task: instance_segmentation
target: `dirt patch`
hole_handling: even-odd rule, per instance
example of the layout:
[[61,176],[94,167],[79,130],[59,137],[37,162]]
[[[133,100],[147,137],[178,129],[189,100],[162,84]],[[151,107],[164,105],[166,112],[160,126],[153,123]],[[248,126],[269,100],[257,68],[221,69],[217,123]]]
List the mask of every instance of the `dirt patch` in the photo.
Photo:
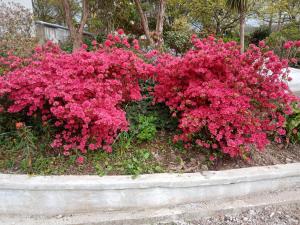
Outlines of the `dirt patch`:
[[[250,160],[247,160],[240,158],[233,159],[228,156],[224,156],[221,158],[217,158],[213,161],[209,160],[210,153],[205,150],[195,149],[183,150],[185,149],[180,150],[171,143],[171,136],[162,132],[158,138],[151,143],[145,145],[144,147],[150,149],[153,153],[155,157],[164,167],[169,172],[198,172],[206,170],[225,170],[229,169],[250,167],[257,166],[265,166],[270,165],[291,163],[300,162],[300,145],[280,145],[273,143],[267,147],[264,151],[252,151],[249,156]],[[166,140],[170,140],[167,143]]]

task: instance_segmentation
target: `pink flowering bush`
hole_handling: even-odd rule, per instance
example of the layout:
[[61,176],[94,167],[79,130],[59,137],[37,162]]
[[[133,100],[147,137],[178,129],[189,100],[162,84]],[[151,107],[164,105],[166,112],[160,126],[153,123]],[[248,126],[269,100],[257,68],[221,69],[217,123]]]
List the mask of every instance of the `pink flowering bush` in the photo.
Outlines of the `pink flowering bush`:
[[[0,58],[0,64],[4,72],[0,79],[0,99],[5,100],[2,106],[0,100],[0,113],[25,113],[28,117],[40,119],[44,124],[54,126],[56,132],[51,145],[55,148],[63,149],[65,155],[69,155],[74,148],[84,153],[88,150],[95,150],[101,148],[108,152],[112,151],[111,146],[119,133],[128,129],[128,123],[122,105],[131,101],[137,101],[142,99],[139,81],[155,77],[153,95],[155,103],[165,103],[179,122],[180,134],[174,137],[174,141],[183,141],[187,148],[193,145],[199,146],[215,152],[219,149],[232,157],[241,156],[250,151],[251,145],[261,150],[269,143],[268,136],[272,135],[278,143],[286,133],[285,126],[286,116],[292,113],[291,104],[298,100],[291,93],[286,83],[288,76],[288,60],[282,60],[272,52],[261,42],[259,47],[251,45],[245,53],[241,54],[238,45],[234,42],[225,43],[212,37],[201,40],[196,38],[192,40],[194,47],[184,55],[178,57],[153,51],[145,54],[141,51],[138,41],[134,40],[130,43],[123,31],[119,30],[116,35],[110,35],[103,44],[92,41],[93,51],[87,51],[87,45],[69,55],[58,47],[50,43],[42,47],[38,47],[31,57],[21,58],[12,54]],[[300,42],[289,42],[284,45],[287,52],[299,51]],[[78,165],[83,164],[85,159],[82,155],[76,161]],[[153,65],[144,62],[141,57],[153,62]],[[210,161],[216,160],[213,153]]]
[[[50,43],[43,47],[37,48],[35,54],[29,58],[23,60],[18,57],[15,61],[11,58],[2,59],[1,64],[10,64],[10,71],[0,77],[0,96],[7,98],[10,103],[6,110],[10,113],[26,112],[29,117],[40,117],[43,122],[53,124],[56,128],[56,134],[52,143],[52,147],[63,148],[65,156],[69,154],[71,149],[78,149],[84,154],[88,149],[93,150],[101,148],[108,152],[112,151],[111,146],[119,132],[127,130],[128,125],[125,114],[121,107],[122,102],[136,101],[141,99],[139,80],[147,78],[152,70],[152,66],[145,63],[130,50],[114,47],[114,43],[106,44],[104,48],[93,42],[95,51],[89,52],[83,48],[71,54],[66,53]],[[113,37],[115,41],[123,42],[129,48],[127,41]]]
[[[156,68],[156,85],[154,91],[155,101],[165,103],[173,112],[173,117],[178,117],[181,134],[175,136],[173,141],[184,141],[186,148],[194,144],[213,151],[219,149],[232,157],[242,156],[254,146],[261,151],[269,143],[268,134],[278,133],[276,139],[280,143],[280,135],[285,135],[285,115],[291,113],[291,103],[297,99],[291,93],[285,81],[289,79],[287,70],[288,60],[281,60],[261,42],[259,47],[252,45],[244,54],[240,54],[238,45],[234,42],[225,43],[221,40],[216,40],[212,37],[202,40],[193,38],[194,48],[181,57],[176,57],[167,54],[159,57]],[[289,43],[288,47],[298,45]]]

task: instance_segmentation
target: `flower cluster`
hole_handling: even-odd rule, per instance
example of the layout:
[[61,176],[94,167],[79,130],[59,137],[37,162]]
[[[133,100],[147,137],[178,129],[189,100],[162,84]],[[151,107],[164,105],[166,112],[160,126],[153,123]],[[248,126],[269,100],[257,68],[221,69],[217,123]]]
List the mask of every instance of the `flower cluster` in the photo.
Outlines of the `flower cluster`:
[[21,66],[17,60],[18,67],[0,77],[0,97],[5,95],[12,103],[6,110],[11,113],[25,111],[28,116],[40,116],[44,123],[50,123],[56,126],[57,132],[51,146],[64,149],[64,154],[68,155],[71,149],[78,149],[84,154],[88,149],[92,150],[103,148],[106,152],[111,152],[111,145],[119,132],[127,130],[127,123],[125,113],[120,107],[123,102],[141,100],[139,80],[147,78],[152,70],[152,65],[147,64],[139,58],[131,51],[116,47],[96,49],[90,53],[83,48],[71,54],[65,53],[49,42],[46,46],[37,48],[35,54],[29,59],[30,63]]
[[193,144],[212,150],[219,149],[223,152],[233,157],[241,155],[250,150],[251,145],[261,150],[269,143],[267,136],[277,130],[277,135],[284,135],[285,114],[291,114],[291,103],[297,99],[291,94],[285,81],[289,79],[288,74],[288,60],[281,60],[273,52],[267,51],[267,47],[262,41],[259,47],[251,45],[244,55],[240,53],[238,45],[234,42],[225,43],[212,37],[201,40],[193,37],[194,48],[181,57],[177,57],[166,54],[159,58],[156,67],[156,85],[154,90],[155,102],[164,102],[173,112],[173,116],[179,117],[181,134],[174,137],[174,141],[183,141],[187,148]]

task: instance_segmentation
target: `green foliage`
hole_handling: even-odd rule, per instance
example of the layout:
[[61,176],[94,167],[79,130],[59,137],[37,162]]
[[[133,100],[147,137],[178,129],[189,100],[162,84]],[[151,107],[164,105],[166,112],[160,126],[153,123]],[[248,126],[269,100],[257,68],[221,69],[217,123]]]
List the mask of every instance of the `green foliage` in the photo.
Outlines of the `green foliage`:
[[270,36],[271,32],[271,31],[268,27],[264,26],[262,26],[258,28],[251,33],[249,38],[249,42],[252,44],[258,45],[260,41],[264,40],[268,37]]
[[290,142],[292,143],[296,143],[300,142],[300,131],[299,133],[300,125],[300,109],[298,104],[295,104],[293,108],[293,114],[289,116],[288,116],[286,125],[287,133],[287,137],[288,137]]
[[178,122],[176,118],[171,117],[169,109],[163,104],[157,104],[153,105],[152,103],[152,99],[145,99],[139,102],[130,103],[126,108],[126,114],[127,118],[132,126],[137,127],[139,123],[139,116],[153,117],[157,119],[153,122],[158,130],[175,130],[177,126]]
[[225,36],[223,39],[224,42],[229,42],[233,41],[238,42],[240,41],[240,38],[237,36]]
[[[60,44],[60,48],[64,51],[70,53],[72,53],[73,49],[73,44],[71,40],[70,39]],[[83,37],[83,43],[87,45],[87,49],[88,51],[92,51],[93,47],[92,45],[92,41],[91,37]]]
[[[153,104],[153,97],[150,95],[149,90],[153,90],[154,84],[151,80],[140,84],[142,87],[142,93],[144,96],[143,100],[136,102],[132,102],[124,106],[126,113],[127,120],[129,121],[131,127],[138,127],[139,121],[140,116],[152,117],[156,118],[154,122],[155,126],[156,126],[157,130],[166,130],[171,131],[176,130],[178,124],[178,120],[176,118],[172,117],[169,108],[165,104],[161,103],[157,104]],[[132,130],[132,128],[129,129]]]
[[230,9],[239,13],[243,13],[247,11],[249,9],[250,5],[250,1],[248,0],[226,0],[226,6]]
[[144,149],[140,149],[135,152],[135,155],[134,155],[123,162],[123,165],[127,174],[130,174],[134,176],[132,177],[135,177],[141,174],[146,173],[150,173],[161,172],[163,171],[161,167],[157,165],[153,164],[149,164],[148,161],[152,159],[153,156],[152,155],[149,151]]
[[155,125],[156,117],[152,116],[148,116],[140,115],[138,118],[139,124],[138,122],[137,131],[137,136],[136,136],[139,142],[148,141],[154,140],[157,130]]
[[101,150],[90,152],[85,155],[86,163],[80,166],[76,165],[76,155],[67,156],[56,154],[52,151],[45,150],[40,144],[38,138],[31,128],[27,127],[23,127],[23,128],[10,135],[0,135],[0,170],[3,172],[13,172],[34,174],[41,175],[49,175],[78,174],[86,173],[93,174],[98,174],[98,176],[119,174],[137,176],[141,174],[163,172],[163,170],[159,163],[157,162],[149,150],[139,148],[138,146],[131,144],[127,150],[125,155],[119,147],[112,153],[108,153]]
[[126,149],[127,151],[131,146],[134,136],[135,135],[133,135],[129,132],[123,132],[121,133],[120,133],[118,137],[115,145],[114,146],[115,149],[120,149],[123,153]]
[[158,130],[163,130],[172,131],[176,130],[178,122],[176,118],[171,117],[169,109],[163,104],[152,105],[152,98],[148,97],[138,102],[132,102],[124,106],[126,113],[126,117],[130,124],[130,129],[126,132],[122,132],[118,137],[116,141],[113,146],[115,150],[120,150],[121,154],[126,154],[125,150],[126,151],[132,147],[135,142],[141,143],[150,141],[154,139]]
[[[8,133],[2,133],[1,136],[1,141],[5,146],[9,148],[8,150],[11,151],[20,151],[23,158],[22,157],[21,164],[21,168],[25,171],[31,173],[32,171],[32,161],[34,153],[36,150],[36,146],[37,138],[33,133],[31,128],[23,125],[12,135]],[[8,141],[12,141],[12,143],[8,145]]]
[[164,36],[164,40],[167,47],[171,49],[175,50],[176,54],[182,54],[186,52],[192,45],[191,44],[191,40],[190,40],[192,33],[192,31],[186,17],[181,17],[176,19],[172,25],[171,30],[165,32]]
[[280,45],[285,42],[289,40],[295,41],[300,39],[300,24],[298,23],[290,23],[282,28],[281,30],[277,32],[273,32],[268,40],[269,45],[272,46]]
[[[61,25],[65,23],[65,14],[62,2],[61,0],[32,0],[34,16],[36,19],[42,21]],[[69,0],[69,2],[72,14],[73,19],[76,20],[75,18],[80,14],[81,6],[80,7],[80,2],[75,0]]]
[[174,49],[176,54],[182,54],[186,52],[191,46],[191,44],[190,37],[191,37],[190,33],[183,32],[179,31],[167,31],[165,35],[165,43],[168,48],[173,49]]
[[60,44],[60,48],[64,51],[70,53],[72,53],[73,49],[73,44],[71,40],[69,39],[64,42]]
[[87,23],[89,28],[89,31],[95,33],[101,33],[106,36],[109,32],[110,33],[119,28],[122,28],[128,32],[133,33],[140,32],[140,27],[136,25],[138,24],[139,17],[136,10],[135,5],[132,1],[124,0],[113,1],[103,0],[89,0],[90,12],[90,16]]
[[170,4],[169,8],[175,12],[179,12],[179,16],[184,16],[189,19],[189,20],[197,30],[201,30],[204,34],[209,35],[213,33],[218,36],[222,36],[232,30],[237,26],[239,17],[237,13],[233,12],[226,7],[226,0],[206,0],[176,1],[170,0]]

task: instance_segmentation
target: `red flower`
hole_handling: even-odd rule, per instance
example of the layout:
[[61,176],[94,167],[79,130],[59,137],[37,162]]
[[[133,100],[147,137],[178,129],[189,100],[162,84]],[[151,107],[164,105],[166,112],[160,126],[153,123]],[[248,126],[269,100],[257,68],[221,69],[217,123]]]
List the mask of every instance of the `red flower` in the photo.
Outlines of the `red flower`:
[[24,127],[24,123],[22,122],[17,122],[15,125],[16,129],[22,129],[20,128]]
[[282,128],[279,128],[277,131],[279,135],[285,135],[286,134],[286,130]]
[[209,160],[211,161],[215,161],[216,157],[214,155],[210,155]]
[[287,41],[284,45],[285,50],[286,49],[289,49],[293,47],[294,43],[293,41]]
[[124,34],[124,30],[122,29],[118,29],[117,33],[120,35],[123,35]]
[[107,47],[111,47],[114,43],[111,41],[110,40],[106,40],[104,43],[105,46]]
[[82,165],[84,162],[84,157],[80,156],[76,159],[76,163],[79,165]]

